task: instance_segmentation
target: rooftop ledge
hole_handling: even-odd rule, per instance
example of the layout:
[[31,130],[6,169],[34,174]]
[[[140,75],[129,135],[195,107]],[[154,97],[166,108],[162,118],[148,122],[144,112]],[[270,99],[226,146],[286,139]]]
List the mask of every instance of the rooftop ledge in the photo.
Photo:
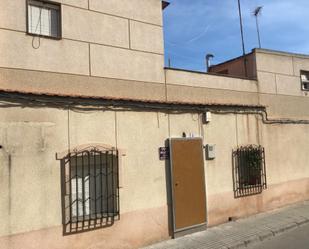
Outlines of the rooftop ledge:
[[170,70],[182,72],[193,73],[202,75],[206,75],[222,77],[227,78],[241,79],[244,80],[257,81],[257,78],[244,77],[240,76],[228,75],[216,73],[206,72],[191,70],[177,68],[169,67],[164,67],[165,70]]

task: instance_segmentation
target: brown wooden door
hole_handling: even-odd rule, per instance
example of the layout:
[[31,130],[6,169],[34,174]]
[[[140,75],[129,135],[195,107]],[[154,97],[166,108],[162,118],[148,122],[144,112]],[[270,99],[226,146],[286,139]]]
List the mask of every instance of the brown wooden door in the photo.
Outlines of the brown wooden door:
[[170,139],[171,172],[172,196],[173,203],[174,233],[197,227],[200,225],[205,225],[206,221],[206,202],[205,185],[204,168],[203,145],[201,138],[187,138],[181,139],[176,138],[174,139]]

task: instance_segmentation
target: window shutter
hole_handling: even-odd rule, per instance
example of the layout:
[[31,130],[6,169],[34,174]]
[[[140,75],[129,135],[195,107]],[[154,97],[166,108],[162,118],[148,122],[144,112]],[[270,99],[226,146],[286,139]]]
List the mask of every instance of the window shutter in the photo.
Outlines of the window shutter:
[[55,10],[56,9],[51,9],[50,11],[51,25],[50,30],[51,34],[50,35],[54,37],[58,37],[60,35],[59,26],[60,28],[59,21],[59,11]]

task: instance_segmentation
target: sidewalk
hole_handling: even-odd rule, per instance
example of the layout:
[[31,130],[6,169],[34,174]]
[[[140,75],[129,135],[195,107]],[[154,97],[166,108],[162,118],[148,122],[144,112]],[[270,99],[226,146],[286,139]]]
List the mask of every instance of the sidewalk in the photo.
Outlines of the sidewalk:
[[143,248],[146,249],[229,249],[244,248],[249,244],[256,243],[277,235],[294,228],[309,223],[309,200],[300,204],[290,206],[280,209],[256,215],[251,217],[220,225],[216,227],[210,228],[205,231],[185,236],[177,239],[165,241]]

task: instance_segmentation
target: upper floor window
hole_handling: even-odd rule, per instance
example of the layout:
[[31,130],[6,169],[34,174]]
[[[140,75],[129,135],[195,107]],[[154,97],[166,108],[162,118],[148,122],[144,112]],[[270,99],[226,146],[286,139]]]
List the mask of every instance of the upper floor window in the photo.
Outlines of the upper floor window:
[[47,1],[28,0],[27,5],[27,30],[28,34],[54,38],[61,39],[61,8],[60,4],[54,3]]
[[309,91],[309,71],[302,71],[300,72],[301,78],[302,90]]

